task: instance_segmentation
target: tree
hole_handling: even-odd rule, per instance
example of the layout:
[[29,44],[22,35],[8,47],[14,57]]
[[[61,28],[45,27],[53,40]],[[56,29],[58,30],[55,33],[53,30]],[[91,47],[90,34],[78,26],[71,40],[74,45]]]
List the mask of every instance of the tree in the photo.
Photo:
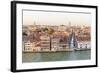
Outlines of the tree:
[[51,27],[50,29],[49,27],[48,32],[50,39],[50,51],[52,47],[51,48],[52,44],[52,35],[54,32],[54,31]]
[[27,33],[25,32],[22,33],[23,36],[27,36]]
[[50,51],[52,47],[51,48],[52,44],[52,35],[54,32],[55,31],[51,28],[44,28],[44,30],[42,30],[49,34],[50,42]]

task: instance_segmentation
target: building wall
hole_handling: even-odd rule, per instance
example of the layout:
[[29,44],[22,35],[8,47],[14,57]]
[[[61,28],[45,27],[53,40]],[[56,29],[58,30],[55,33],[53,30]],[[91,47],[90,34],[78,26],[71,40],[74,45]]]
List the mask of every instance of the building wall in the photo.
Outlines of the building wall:
[[41,41],[41,50],[46,51],[50,50],[50,38],[47,36],[45,35],[40,37]]
[[33,44],[32,43],[28,41],[29,42],[24,43],[24,51],[33,51]]
[[78,48],[84,48],[87,49],[85,48],[90,49],[91,47],[91,43],[88,41],[84,41],[82,42],[78,42]]
[[53,38],[51,42],[51,46],[52,50],[58,50],[59,48],[59,39],[57,38]]

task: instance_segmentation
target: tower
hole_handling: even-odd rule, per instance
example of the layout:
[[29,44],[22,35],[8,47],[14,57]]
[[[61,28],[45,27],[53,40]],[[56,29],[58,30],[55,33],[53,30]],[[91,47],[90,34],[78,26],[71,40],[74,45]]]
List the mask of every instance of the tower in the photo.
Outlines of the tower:
[[78,47],[77,38],[76,40],[75,32],[72,30],[71,34],[70,34],[68,42],[69,44],[69,48],[73,49]]

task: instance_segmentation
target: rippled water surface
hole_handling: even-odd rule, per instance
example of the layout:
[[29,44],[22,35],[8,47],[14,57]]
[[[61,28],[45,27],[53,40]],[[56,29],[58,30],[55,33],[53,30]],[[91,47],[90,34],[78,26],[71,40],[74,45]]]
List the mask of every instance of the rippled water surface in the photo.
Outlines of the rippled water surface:
[[22,53],[22,62],[41,62],[54,61],[64,61],[77,60],[84,60],[91,59],[91,50],[87,50],[83,51],[79,51],[65,52],[59,52],[45,53]]

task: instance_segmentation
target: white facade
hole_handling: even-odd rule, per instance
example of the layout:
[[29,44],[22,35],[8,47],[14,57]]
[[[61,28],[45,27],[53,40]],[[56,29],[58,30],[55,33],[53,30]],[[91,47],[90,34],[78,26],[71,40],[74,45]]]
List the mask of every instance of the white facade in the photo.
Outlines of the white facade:
[[24,51],[33,51],[33,45],[34,47],[33,42],[32,44],[29,40],[28,42],[25,42],[24,45]]
[[40,37],[41,41],[41,50],[45,51],[49,51],[50,49],[50,37],[45,35]]
[[32,49],[35,49],[35,51],[41,51],[41,47],[35,47]]
[[32,52],[39,51],[42,49],[40,47],[36,47],[34,41],[32,44],[29,40],[28,42],[24,43],[24,50],[23,51],[31,52],[34,51]]
[[52,41],[51,45],[52,43],[52,51],[55,51],[59,49],[59,39],[57,38],[53,38]]
[[89,41],[81,41],[83,42],[78,42],[78,48],[83,49],[81,48],[86,49],[91,49],[91,42]]

